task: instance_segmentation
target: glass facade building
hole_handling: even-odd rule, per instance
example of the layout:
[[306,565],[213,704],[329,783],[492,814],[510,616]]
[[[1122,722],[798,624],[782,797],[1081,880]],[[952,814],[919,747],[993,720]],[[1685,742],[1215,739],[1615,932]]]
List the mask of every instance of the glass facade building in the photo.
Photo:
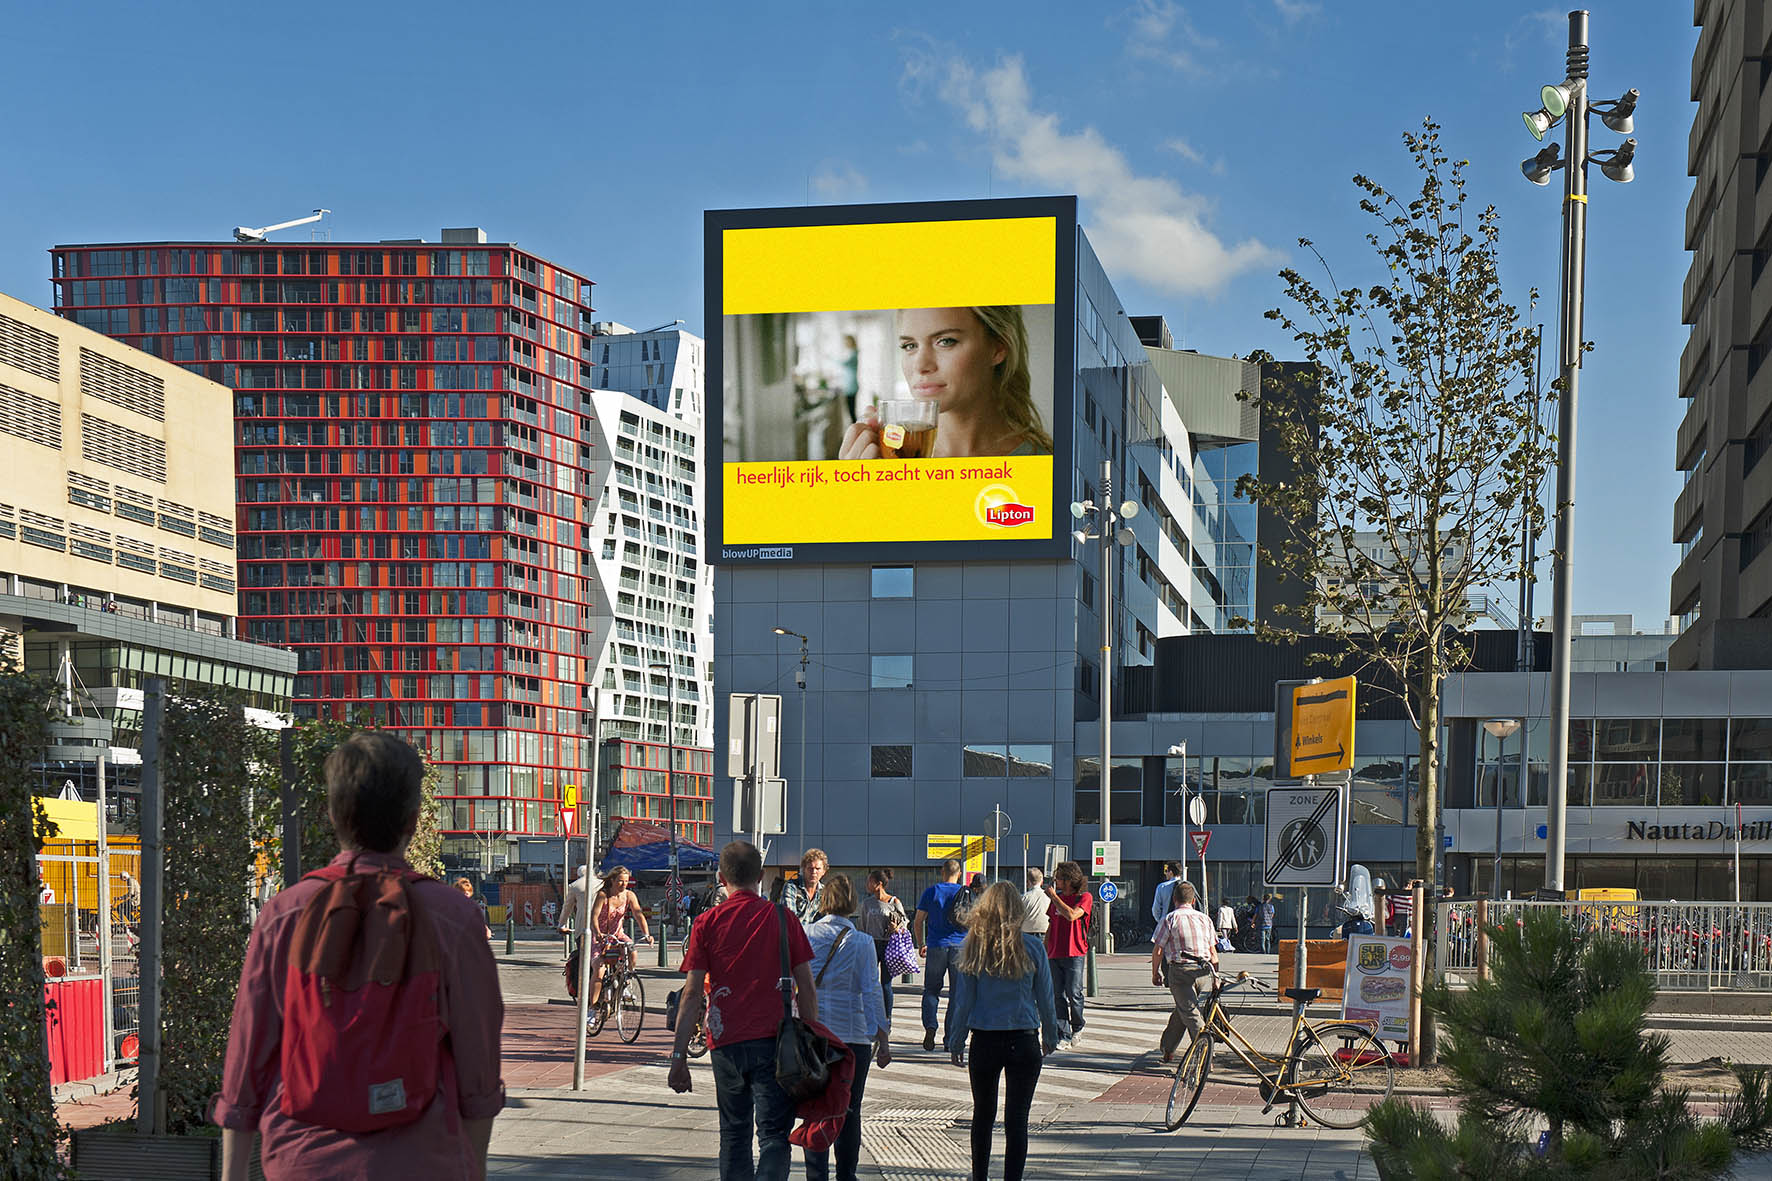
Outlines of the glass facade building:
[[473,230],[445,230],[443,242],[69,245],[52,251],[58,313],[234,389],[240,630],[243,637],[297,650],[294,707],[298,718],[371,719],[412,739],[441,766],[442,827],[458,834],[554,834],[561,789],[588,779],[592,752],[593,610],[599,599],[591,558],[594,496],[591,398],[591,283],[583,276]]

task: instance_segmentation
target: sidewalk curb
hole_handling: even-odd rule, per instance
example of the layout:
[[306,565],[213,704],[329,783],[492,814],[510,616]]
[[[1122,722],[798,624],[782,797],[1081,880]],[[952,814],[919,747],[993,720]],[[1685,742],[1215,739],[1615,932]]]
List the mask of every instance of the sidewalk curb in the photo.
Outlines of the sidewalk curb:
[[137,1070],[131,1066],[110,1073],[85,1080],[73,1081],[55,1085],[51,1088],[52,1102],[56,1105],[79,1101],[111,1093],[136,1082]]

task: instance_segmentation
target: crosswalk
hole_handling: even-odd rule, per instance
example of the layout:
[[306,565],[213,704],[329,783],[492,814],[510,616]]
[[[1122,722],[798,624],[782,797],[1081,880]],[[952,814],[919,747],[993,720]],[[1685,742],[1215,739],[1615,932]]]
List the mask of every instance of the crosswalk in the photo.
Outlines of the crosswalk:
[[[1077,1048],[1059,1050],[1045,1059],[1038,1087],[1038,1099],[1048,1102],[1086,1102],[1094,1099],[1120,1081],[1140,1056],[1153,1057],[1169,1013],[1164,1010],[1085,1008],[1086,1027]],[[939,1046],[931,1053],[920,1048],[923,1035],[918,992],[902,991],[896,994],[892,1023],[893,1059],[887,1069],[871,1069],[867,1082],[869,1104],[913,1104],[924,1107],[946,1104],[970,1105],[971,1097],[966,1069],[954,1066]]]

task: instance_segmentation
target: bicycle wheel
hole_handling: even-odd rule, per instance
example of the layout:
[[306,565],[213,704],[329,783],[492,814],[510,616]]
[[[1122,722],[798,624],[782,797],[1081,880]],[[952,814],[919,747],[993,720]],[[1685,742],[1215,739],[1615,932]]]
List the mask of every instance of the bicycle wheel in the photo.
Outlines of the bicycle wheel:
[[1165,1130],[1173,1132],[1183,1125],[1196,1105],[1210,1074],[1213,1040],[1210,1032],[1204,1032],[1185,1049],[1176,1069],[1165,1113]]
[[698,1023],[691,1035],[686,1048],[687,1055],[691,1058],[699,1058],[706,1054],[708,1050],[704,1024]]
[[646,1015],[642,980],[637,974],[624,975],[616,1005],[616,1018],[619,1037],[622,1042],[631,1044],[637,1040]]
[[[601,990],[598,995],[597,1003],[590,1005],[587,1011],[587,1036],[594,1037],[604,1029],[609,1013],[609,990],[617,984],[612,978],[606,978],[602,980]],[[605,973],[602,964],[596,964],[592,966],[593,981],[598,973],[603,973],[607,977],[612,977],[613,972]]]
[[1292,1078],[1297,1085],[1296,1095],[1305,1112],[1323,1126],[1347,1130],[1362,1125],[1372,1108],[1390,1097],[1394,1086],[1394,1071],[1390,1051],[1364,1026],[1349,1022],[1303,1028],[1294,1058]]

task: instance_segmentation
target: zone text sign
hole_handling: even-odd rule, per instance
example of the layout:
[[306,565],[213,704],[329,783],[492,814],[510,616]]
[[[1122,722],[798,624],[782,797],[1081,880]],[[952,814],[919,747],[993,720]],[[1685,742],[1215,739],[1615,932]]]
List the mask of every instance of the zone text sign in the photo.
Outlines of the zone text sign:
[[1355,743],[1355,711],[1357,682],[1353,676],[1312,682],[1284,681],[1276,685],[1275,779],[1292,780],[1349,770],[1353,764]]
[[1274,787],[1268,789],[1263,869],[1263,882],[1269,886],[1335,886],[1345,879],[1345,787]]

